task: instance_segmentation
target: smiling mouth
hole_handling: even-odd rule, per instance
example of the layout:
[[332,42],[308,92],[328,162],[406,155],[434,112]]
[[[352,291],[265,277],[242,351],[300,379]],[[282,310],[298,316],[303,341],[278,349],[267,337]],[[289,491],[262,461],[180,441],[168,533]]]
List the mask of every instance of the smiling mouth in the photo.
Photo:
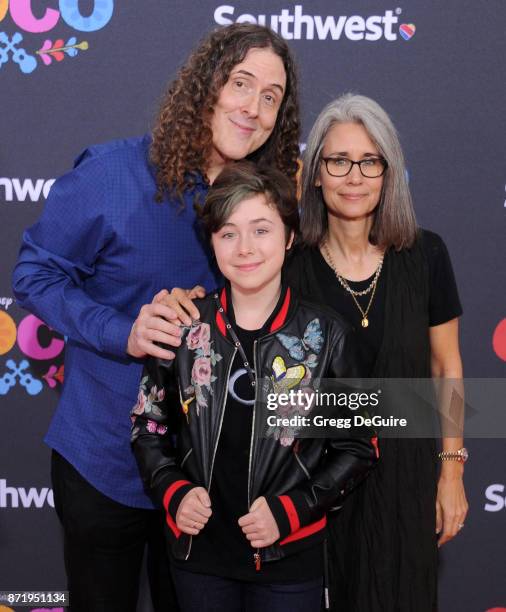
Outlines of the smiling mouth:
[[250,134],[255,131],[255,129],[257,128],[246,125],[244,125],[232,119],[230,119],[230,120],[235,127],[236,127],[242,132],[246,134]]
[[256,270],[261,264],[260,261],[259,263],[255,263],[238,265],[236,267],[239,271],[246,272],[248,272]]
[[345,199],[355,201],[363,198],[366,197],[366,194],[340,194],[341,197]]

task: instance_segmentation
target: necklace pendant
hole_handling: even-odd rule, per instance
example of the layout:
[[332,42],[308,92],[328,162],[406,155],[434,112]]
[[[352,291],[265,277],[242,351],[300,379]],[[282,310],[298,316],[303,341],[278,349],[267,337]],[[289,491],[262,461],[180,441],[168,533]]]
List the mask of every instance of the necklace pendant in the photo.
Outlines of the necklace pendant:
[[361,324],[363,328],[367,328],[369,325],[369,321],[367,317],[364,317],[361,322]]

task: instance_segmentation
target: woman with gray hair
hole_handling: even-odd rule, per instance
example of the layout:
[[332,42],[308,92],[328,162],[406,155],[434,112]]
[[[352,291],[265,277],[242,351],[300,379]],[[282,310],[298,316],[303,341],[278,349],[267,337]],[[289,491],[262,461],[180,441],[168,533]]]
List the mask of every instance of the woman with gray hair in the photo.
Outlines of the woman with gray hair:
[[[458,340],[458,318],[462,311],[448,253],[441,237],[417,227],[407,180],[403,154],[395,128],[385,111],[374,101],[364,96],[345,94],[325,107],[315,122],[308,139],[303,168],[301,208],[301,246],[288,263],[286,274],[288,283],[313,300],[332,307],[354,326],[359,340],[363,376],[377,378],[461,378],[462,370]],[[376,470],[351,495],[330,525],[329,551],[333,608],[342,612],[429,612],[437,610],[437,547],[453,538],[463,526],[468,508],[462,478],[464,460],[468,457],[461,437],[442,439],[441,468],[438,475],[436,446],[434,439],[380,439],[380,461]]]

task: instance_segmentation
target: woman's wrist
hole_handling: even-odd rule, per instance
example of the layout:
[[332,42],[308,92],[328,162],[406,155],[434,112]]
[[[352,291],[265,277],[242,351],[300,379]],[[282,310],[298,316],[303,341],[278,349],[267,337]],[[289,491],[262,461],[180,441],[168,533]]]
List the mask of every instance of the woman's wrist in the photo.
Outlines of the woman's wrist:
[[449,479],[453,479],[462,478],[464,473],[464,463],[457,461],[443,461],[441,465],[441,470],[440,474],[441,478],[451,480]]

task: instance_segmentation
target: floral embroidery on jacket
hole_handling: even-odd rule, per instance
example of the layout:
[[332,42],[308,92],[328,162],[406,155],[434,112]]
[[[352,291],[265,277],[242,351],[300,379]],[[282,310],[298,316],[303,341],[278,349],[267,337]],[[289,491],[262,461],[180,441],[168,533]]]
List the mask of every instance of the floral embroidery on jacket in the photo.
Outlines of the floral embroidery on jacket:
[[146,425],[146,429],[151,433],[156,433],[160,435],[164,435],[166,434],[168,429],[166,425],[159,424],[156,422],[150,419],[149,418]]
[[199,322],[192,326],[185,340],[189,351],[195,351],[193,365],[191,375],[191,386],[185,389],[185,394],[190,395],[195,395],[197,406],[197,415],[200,415],[200,409],[208,406],[208,400],[206,395],[212,395],[212,389],[211,384],[217,379],[213,374],[213,366],[222,359],[222,356],[214,351],[212,344],[210,326],[208,323],[201,323]]
[[158,389],[156,385],[152,386],[148,393],[147,384],[149,378],[148,376],[144,376],[141,381],[137,402],[134,406],[131,412],[132,420],[134,423],[136,415],[149,414],[151,413],[156,416],[162,416],[162,412],[158,406],[156,405],[164,400],[165,396],[165,392],[164,388]]
[[[164,400],[165,396],[165,392],[164,388],[158,389],[156,385],[152,386],[148,393],[147,384],[149,378],[148,376],[144,376],[141,381],[137,401],[131,411],[131,417],[132,425],[134,425],[138,415],[147,414],[151,414],[158,417],[162,416],[162,410],[156,405]],[[152,420],[148,420],[147,430],[151,433],[159,433],[162,435],[165,433],[167,428],[164,426],[158,426],[161,428],[165,427],[165,431],[158,430],[152,431],[149,427],[149,423],[156,423]],[[140,429],[136,426],[132,431],[132,436],[134,437],[139,433]]]

